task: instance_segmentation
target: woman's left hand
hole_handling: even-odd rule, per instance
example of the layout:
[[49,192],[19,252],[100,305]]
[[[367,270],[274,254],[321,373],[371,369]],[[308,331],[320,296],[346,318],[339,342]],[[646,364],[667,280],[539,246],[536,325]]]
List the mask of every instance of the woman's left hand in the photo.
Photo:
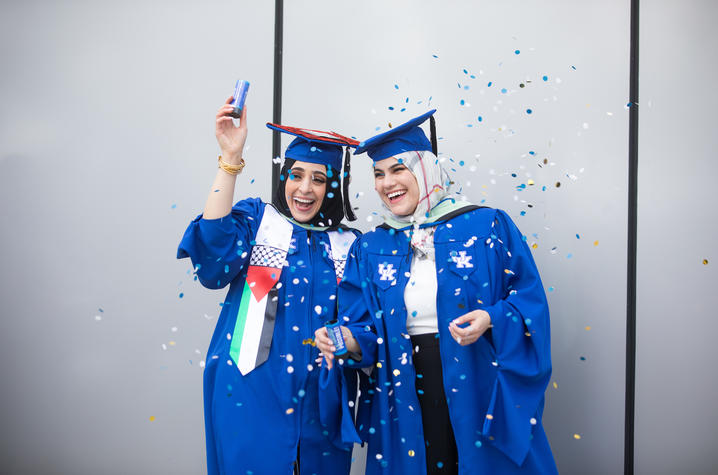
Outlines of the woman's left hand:
[[[460,345],[465,346],[474,343],[484,334],[487,329],[491,328],[491,318],[487,311],[481,310],[474,310],[455,319],[449,324],[449,330],[452,336]],[[462,328],[457,325],[469,323],[469,325]]]

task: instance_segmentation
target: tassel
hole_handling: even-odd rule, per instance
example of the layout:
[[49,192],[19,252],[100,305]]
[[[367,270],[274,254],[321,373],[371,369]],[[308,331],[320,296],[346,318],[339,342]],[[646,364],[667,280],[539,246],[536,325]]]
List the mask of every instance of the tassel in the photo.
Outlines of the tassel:
[[438,158],[438,147],[436,133],[436,126],[434,116],[430,116],[430,128],[431,142],[432,150],[433,154],[437,156]]
[[343,168],[345,176],[342,177],[342,184],[343,202],[344,206],[345,216],[348,221],[354,221],[357,219],[352,209],[351,205],[349,201],[349,184],[351,176],[350,173],[350,148],[348,145],[345,150],[345,154]]

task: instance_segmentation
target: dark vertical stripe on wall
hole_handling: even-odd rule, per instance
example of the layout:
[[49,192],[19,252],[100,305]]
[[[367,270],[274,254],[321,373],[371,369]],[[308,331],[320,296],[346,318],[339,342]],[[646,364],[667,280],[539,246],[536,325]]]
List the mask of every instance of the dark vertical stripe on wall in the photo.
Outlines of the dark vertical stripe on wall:
[[[275,0],[275,29],[274,58],[274,76],[273,99],[273,115],[272,122],[277,124],[281,123],[282,99],[282,72],[283,50],[283,0]],[[276,201],[277,186],[279,181],[280,164],[272,162],[272,202]],[[281,155],[281,137],[280,132],[273,130],[272,145],[272,159]]]
[[636,271],[637,249],[637,213],[638,133],[639,103],[638,98],[639,78],[639,0],[631,0],[630,29],[630,41],[629,140],[628,201],[627,279],[627,316],[626,339],[626,380],[625,413],[624,460],[624,475],[630,475],[634,474],[634,438],[635,404],[636,335],[636,287],[637,275]]

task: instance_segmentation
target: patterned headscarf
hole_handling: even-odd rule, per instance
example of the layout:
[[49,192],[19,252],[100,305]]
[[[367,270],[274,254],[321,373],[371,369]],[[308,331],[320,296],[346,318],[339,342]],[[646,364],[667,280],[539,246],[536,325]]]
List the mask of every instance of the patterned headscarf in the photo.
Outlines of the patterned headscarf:
[[392,218],[397,221],[419,225],[427,221],[433,208],[448,195],[450,180],[448,173],[442,167],[436,155],[429,151],[410,151],[395,155],[396,159],[407,167],[415,176],[419,189],[419,201],[417,207],[412,215],[404,216],[398,216],[394,214],[384,205],[390,213]]

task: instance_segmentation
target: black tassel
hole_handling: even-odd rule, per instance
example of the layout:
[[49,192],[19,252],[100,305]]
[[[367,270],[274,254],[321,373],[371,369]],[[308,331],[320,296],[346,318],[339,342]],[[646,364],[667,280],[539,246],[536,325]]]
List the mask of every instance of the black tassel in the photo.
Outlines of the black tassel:
[[349,201],[349,184],[351,176],[350,171],[350,148],[348,145],[345,150],[344,164],[343,165],[344,175],[342,178],[342,184],[343,202],[344,206],[345,216],[348,221],[354,221],[357,219],[352,209],[351,205]]
[[436,133],[436,126],[434,116],[430,116],[430,128],[431,142],[432,150],[433,154],[437,156],[438,158],[438,147]]

